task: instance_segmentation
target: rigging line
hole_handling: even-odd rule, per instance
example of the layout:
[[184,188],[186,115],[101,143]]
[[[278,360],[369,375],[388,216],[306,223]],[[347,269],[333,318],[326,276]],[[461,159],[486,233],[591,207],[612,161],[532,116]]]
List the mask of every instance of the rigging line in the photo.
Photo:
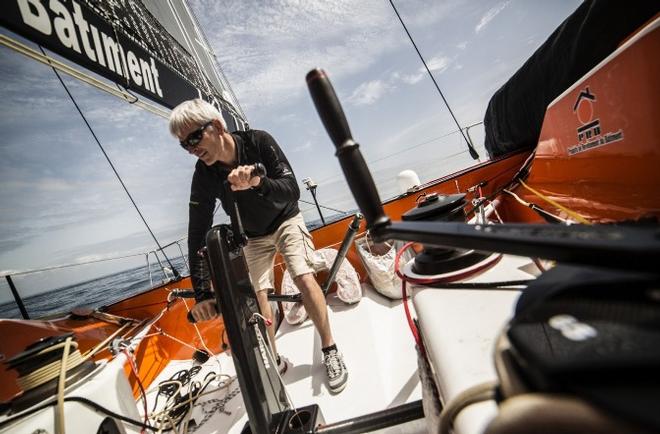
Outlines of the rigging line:
[[545,210],[536,204],[525,201],[516,194],[508,189],[505,189],[502,191],[512,196],[518,203],[531,209],[539,214],[548,222],[548,218],[552,219],[551,223],[555,223],[559,222],[566,225],[570,224],[569,221],[553,214]]
[[196,49],[195,45],[188,34],[181,18],[178,12],[173,5],[171,0],[167,0],[167,3],[173,15],[175,23],[176,23],[180,30],[184,40],[188,46],[187,48],[192,59],[195,63],[199,70],[201,80],[200,84],[206,87],[206,89],[198,89],[204,91],[208,94],[213,95],[212,88],[209,82],[210,81],[202,67],[201,59]]
[[440,95],[453,119],[466,142],[470,155],[474,160],[478,160],[480,157],[476,150],[467,138],[463,131],[447,101],[444,96],[431,72],[406,26],[401,17],[392,0],[388,0],[403,27],[418,55],[436,88]]
[[[147,229],[156,244],[172,269],[175,277],[180,277],[178,270],[174,267],[169,258],[164,251],[137,205],[117,171],[102,145],[96,135],[71,93],[56,69],[51,66],[55,74],[65,90],[87,127],[116,176]],[[42,46],[39,47],[43,55],[47,56]]]
[[116,87],[121,91],[126,93],[131,96],[134,99],[129,101],[127,97],[126,100],[129,104],[134,104],[138,102],[139,100],[140,99],[127,88],[123,86],[118,83],[115,83]]
[[[492,201],[496,197],[501,194],[504,190],[510,188],[516,181],[516,176],[497,190],[493,191],[490,195],[484,198],[485,201]],[[493,180],[505,174],[510,170],[517,166],[512,166],[503,170],[497,174],[487,179],[482,181],[489,183]],[[465,211],[465,215],[469,215],[475,211],[477,207],[473,207],[470,209]],[[522,165],[524,166],[527,162]]]
[[[452,158],[453,158],[466,153],[469,150],[462,150],[455,153],[443,156],[440,162],[445,162]],[[402,153],[407,152],[407,149],[402,151],[398,152],[389,156],[385,157],[369,162],[372,165],[376,163],[391,157],[392,156]],[[425,159],[424,163],[420,162],[416,162],[420,165],[419,167],[423,164],[437,164],[437,160],[431,160]],[[375,169],[374,172],[379,173]],[[382,170],[387,170],[386,168]]]
[[[326,209],[342,213],[343,214],[349,214],[348,212],[330,207],[319,204],[320,207]],[[298,199],[300,202],[311,205],[316,205],[312,202],[310,202],[302,199]],[[314,208],[310,208],[308,209],[312,209]]]
[[[368,164],[373,164],[389,158],[396,155],[407,152],[411,149],[415,148],[452,135],[457,133],[457,130],[454,130],[433,138],[432,138],[408,147],[402,150],[392,153],[376,159],[367,161]],[[461,154],[465,153],[466,151],[462,151],[445,156],[442,158],[445,159],[452,158]],[[336,176],[332,176],[321,179],[318,183],[319,185],[326,181],[336,178]],[[477,125],[483,124],[483,120],[472,124],[464,128],[466,130]]]
[[133,254],[115,257],[99,259],[81,262],[59,265],[37,269],[32,269],[14,272],[2,273],[0,277],[4,277],[6,275],[10,275],[14,276],[30,274],[72,267],[92,264],[95,263],[103,262],[122,259],[139,256],[144,256],[144,253],[136,253],[138,254]]
[[593,223],[588,220],[578,213],[558,203],[549,197],[543,194],[524,183],[520,178],[517,182],[518,182],[526,189],[538,197],[554,206],[559,209],[563,211],[570,216],[580,223],[587,225],[591,225]]
[[[456,134],[458,131],[455,130],[441,135],[413,145],[401,150],[385,156],[376,159],[368,162],[369,164],[373,164],[392,157],[409,151],[420,146],[431,143],[437,140]],[[466,151],[462,151],[457,153],[452,154],[442,158],[450,158],[461,154]],[[471,125],[472,126],[476,125],[479,123]]]

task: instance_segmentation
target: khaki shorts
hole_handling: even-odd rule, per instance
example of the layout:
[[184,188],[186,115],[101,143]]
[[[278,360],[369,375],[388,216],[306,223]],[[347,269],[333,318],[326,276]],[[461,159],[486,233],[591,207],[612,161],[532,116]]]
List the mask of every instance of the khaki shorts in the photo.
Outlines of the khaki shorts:
[[256,292],[263,290],[271,290],[275,288],[274,281],[274,261],[277,251],[281,254],[292,278],[314,272],[317,267],[314,260],[314,247],[312,238],[300,213],[295,216],[283,222],[273,234],[249,239],[243,250],[252,284]]

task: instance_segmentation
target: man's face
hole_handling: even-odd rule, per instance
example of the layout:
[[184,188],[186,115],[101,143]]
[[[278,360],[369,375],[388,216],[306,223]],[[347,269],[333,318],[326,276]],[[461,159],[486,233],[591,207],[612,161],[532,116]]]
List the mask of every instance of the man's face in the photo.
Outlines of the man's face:
[[219,160],[220,152],[223,143],[222,132],[222,126],[217,120],[200,125],[193,124],[184,128],[182,133],[179,137],[182,145],[189,153],[194,155],[199,159],[209,166]]

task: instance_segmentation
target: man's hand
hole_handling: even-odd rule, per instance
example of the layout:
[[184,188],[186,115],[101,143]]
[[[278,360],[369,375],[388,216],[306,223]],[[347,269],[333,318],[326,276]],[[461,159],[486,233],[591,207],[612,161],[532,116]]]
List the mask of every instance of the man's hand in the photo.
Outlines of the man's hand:
[[191,310],[192,317],[194,318],[196,322],[205,321],[213,319],[219,315],[216,309],[216,299],[209,299],[196,303]]
[[254,169],[254,165],[246,165],[244,166],[239,166],[230,172],[227,179],[231,186],[232,191],[246,190],[250,188],[259,186],[261,182],[261,177],[257,176],[251,176]]

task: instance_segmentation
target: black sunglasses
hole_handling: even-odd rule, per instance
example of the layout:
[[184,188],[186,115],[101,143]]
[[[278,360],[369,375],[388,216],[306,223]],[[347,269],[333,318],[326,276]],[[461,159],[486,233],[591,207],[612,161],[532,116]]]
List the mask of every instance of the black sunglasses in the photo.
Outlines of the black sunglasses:
[[201,142],[203,135],[204,131],[208,126],[212,124],[213,120],[208,122],[192,132],[182,141],[180,143],[181,147],[187,151],[197,146]]

